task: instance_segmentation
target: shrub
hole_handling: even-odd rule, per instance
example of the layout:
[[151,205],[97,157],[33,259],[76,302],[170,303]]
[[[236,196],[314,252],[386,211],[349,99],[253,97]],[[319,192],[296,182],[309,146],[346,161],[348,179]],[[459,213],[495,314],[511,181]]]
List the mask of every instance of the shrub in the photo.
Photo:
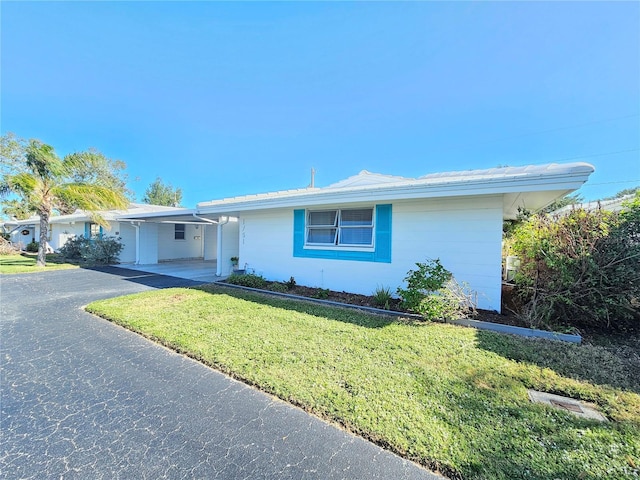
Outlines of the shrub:
[[295,288],[296,286],[296,282],[293,276],[292,275],[288,281],[287,281],[285,285],[286,285],[287,289],[291,290]]
[[285,284],[278,282],[274,282],[269,285],[268,285],[267,289],[274,292],[285,293],[289,291],[289,289],[286,284]]
[[86,249],[90,242],[91,241],[83,236],[75,236],[68,239],[62,247],[60,247],[59,252],[65,259],[79,260],[83,258],[83,251]]
[[267,285],[267,281],[260,275],[252,274],[232,274],[227,278],[226,282],[231,284],[249,287],[254,288],[263,289]]
[[312,296],[313,298],[320,299],[328,299],[330,294],[330,289],[318,288],[314,294]]
[[453,276],[441,263],[439,259],[429,260],[425,263],[416,263],[418,270],[409,270],[405,280],[407,288],[398,288],[397,292],[402,300],[401,306],[406,309],[422,315],[426,320],[449,320],[462,317],[474,310],[476,303],[474,295],[466,285],[460,285],[454,280]]
[[102,264],[110,264],[118,262],[118,257],[124,246],[117,237],[110,237],[104,236],[102,237],[91,240],[88,247],[83,251],[83,259],[88,262]]
[[576,209],[563,216],[536,215],[515,229],[505,243],[506,253],[518,255],[521,265],[515,277],[515,288],[524,305],[518,313],[532,327],[547,327],[562,323],[578,327],[591,327],[624,330],[638,327],[640,316],[637,303],[640,298],[640,194],[619,213],[608,212],[601,209],[590,211]]
[[119,255],[124,247],[119,238],[106,236],[90,239],[88,239],[83,236],[76,236],[69,239],[59,250],[60,254],[66,259],[81,260],[91,263],[98,264],[107,264],[116,263]]
[[7,239],[4,238],[0,238],[0,255],[7,255],[14,254],[18,252],[18,249],[10,243]]
[[39,248],[39,242],[33,240],[28,244],[27,244],[25,248],[27,252],[33,252],[31,253],[38,252]]
[[386,309],[390,309],[390,305],[392,300],[392,296],[391,291],[389,287],[378,286],[373,294],[373,301],[376,306]]

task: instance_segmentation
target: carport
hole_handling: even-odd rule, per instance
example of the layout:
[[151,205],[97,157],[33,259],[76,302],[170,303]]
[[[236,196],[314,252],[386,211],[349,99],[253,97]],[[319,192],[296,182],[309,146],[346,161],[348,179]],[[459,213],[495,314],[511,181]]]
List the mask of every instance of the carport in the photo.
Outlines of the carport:
[[238,218],[227,216],[199,216],[194,209],[183,209],[169,213],[158,212],[129,215],[117,219],[121,225],[126,224],[135,230],[135,263],[122,265],[122,267],[204,281],[229,274],[231,267],[230,258],[238,255]]

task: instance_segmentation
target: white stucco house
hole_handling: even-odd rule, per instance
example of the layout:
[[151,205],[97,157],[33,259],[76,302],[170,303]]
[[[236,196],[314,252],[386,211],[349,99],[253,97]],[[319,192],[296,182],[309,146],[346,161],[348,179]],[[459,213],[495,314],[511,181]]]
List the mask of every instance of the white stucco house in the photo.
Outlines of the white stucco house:
[[[313,187],[200,202],[195,209],[177,209],[148,211],[131,209],[114,215],[112,229],[126,243],[121,262],[152,264],[167,260],[188,258],[210,260],[217,276],[228,275],[231,269],[230,257],[239,257],[239,265],[270,280],[287,280],[293,276],[298,284],[369,295],[379,286],[389,286],[394,292],[417,262],[437,257],[459,282],[465,282],[478,293],[479,308],[500,311],[502,272],[501,246],[503,220],[516,218],[519,206],[534,211],[580,188],[595,168],[587,163],[571,163],[498,168],[430,174],[415,179],[372,173],[365,171],[323,188]],[[52,223],[55,237],[59,217]],[[79,233],[87,228],[85,219]]]
[[[140,263],[141,259],[150,263],[156,263],[160,260],[167,260],[187,258],[204,258],[204,238],[200,235],[191,235],[193,227],[177,227],[183,230],[181,236],[183,241],[175,242],[167,241],[175,235],[175,228],[173,224],[153,227],[154,236],[158,236],[163,239],[162,247],[155,257],[149,258],[145,257],[145,252],[139,252],[140,240],[140,222],[132,222],[124,220],[130,215],[149,215],[158,214],[167,215],[174,212],[184,213],[185,209],[181,208],[132,203],[127,210],[113,210],[101,212],[102,216],[109,222],[109,228],[104,228],[93,222],[91,216],[86,212],[80,210],[68,215],[53,216],[50,218],[48,243],[51,248],[56,251],[70,238],[77,236],[93,237],[97,235],[106,235],[119,237],[124,246],[119,258],[121,263]],[[38,241],[40,232],[39,217],[35,216],[25,220],[4,222],[4,230],[10,233],[10,239],[12,243],[23,246],[33,241]],[[143,235],[148,230],[144,228]]]
[[515,218],[519,207],[536,210],[577,189],[585,183],[595,167],[586,163],[571,163],[430,174],[417,178],[405,178],[364,172],[323,188],[308,188],[202,202],[197,205],[197,215],[213,219],[237,218],[237,222],[218,226],[222,243],[238,247],[228,249],[227,253],[237,253],[241,265],[274,280],[284,280],[292,276],[301,284],[370,295],[377,286],[389,286],[393,290],[403,282],[408,270],[427,258],[439,258],[458,280],[466,282],[479,293],[479,308],[500,310],[501,292],[501,249],[503,220]]

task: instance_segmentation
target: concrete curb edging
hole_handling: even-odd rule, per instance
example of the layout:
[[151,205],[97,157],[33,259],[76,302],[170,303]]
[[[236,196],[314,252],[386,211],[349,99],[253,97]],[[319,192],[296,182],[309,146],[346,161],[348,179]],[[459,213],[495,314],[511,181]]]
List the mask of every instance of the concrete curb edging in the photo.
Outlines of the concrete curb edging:
[[[529,338],[540,338],[549,340],[562,341],[579,344],[583,341],[580,335],[567,334],[500,324],[469,319],[460,319],[446,322],[455,325],[468,327],[500,333],[517,335]],[[423,319],[420,315],[381,309],[371,307],[347,304],[339,302],[308,297],[237,285],[216,281],[214,284],[224,287],[233,288],[267,294],[275,296],[297,300],[307,301],[315,303],[364,311],[376,314],[383,315],[417,319]]]
[[475,320],[469,319],[460,319],[447,322],[448,323],[485,330],[508,334],[513,334],[530,338],[540,338],[550,340],[562,341],[580,344],[582,340],[581,335],[566,334],[548,331],[527,328],[500,324]]

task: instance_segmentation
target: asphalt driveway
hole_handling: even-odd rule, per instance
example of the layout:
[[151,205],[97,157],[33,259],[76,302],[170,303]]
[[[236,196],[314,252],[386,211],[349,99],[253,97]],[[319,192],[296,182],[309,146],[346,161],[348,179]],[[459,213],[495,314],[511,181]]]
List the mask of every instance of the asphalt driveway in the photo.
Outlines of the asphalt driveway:
[[116,268],[78,269],[0,277],[0,410],[0,478],[12,479],[51,478],[113,479],[180,478],[225,479],[432,479],[442,478],[280,401],[86,312],[80,308],[93,300],[152,289],[197,284],[188,280]]

